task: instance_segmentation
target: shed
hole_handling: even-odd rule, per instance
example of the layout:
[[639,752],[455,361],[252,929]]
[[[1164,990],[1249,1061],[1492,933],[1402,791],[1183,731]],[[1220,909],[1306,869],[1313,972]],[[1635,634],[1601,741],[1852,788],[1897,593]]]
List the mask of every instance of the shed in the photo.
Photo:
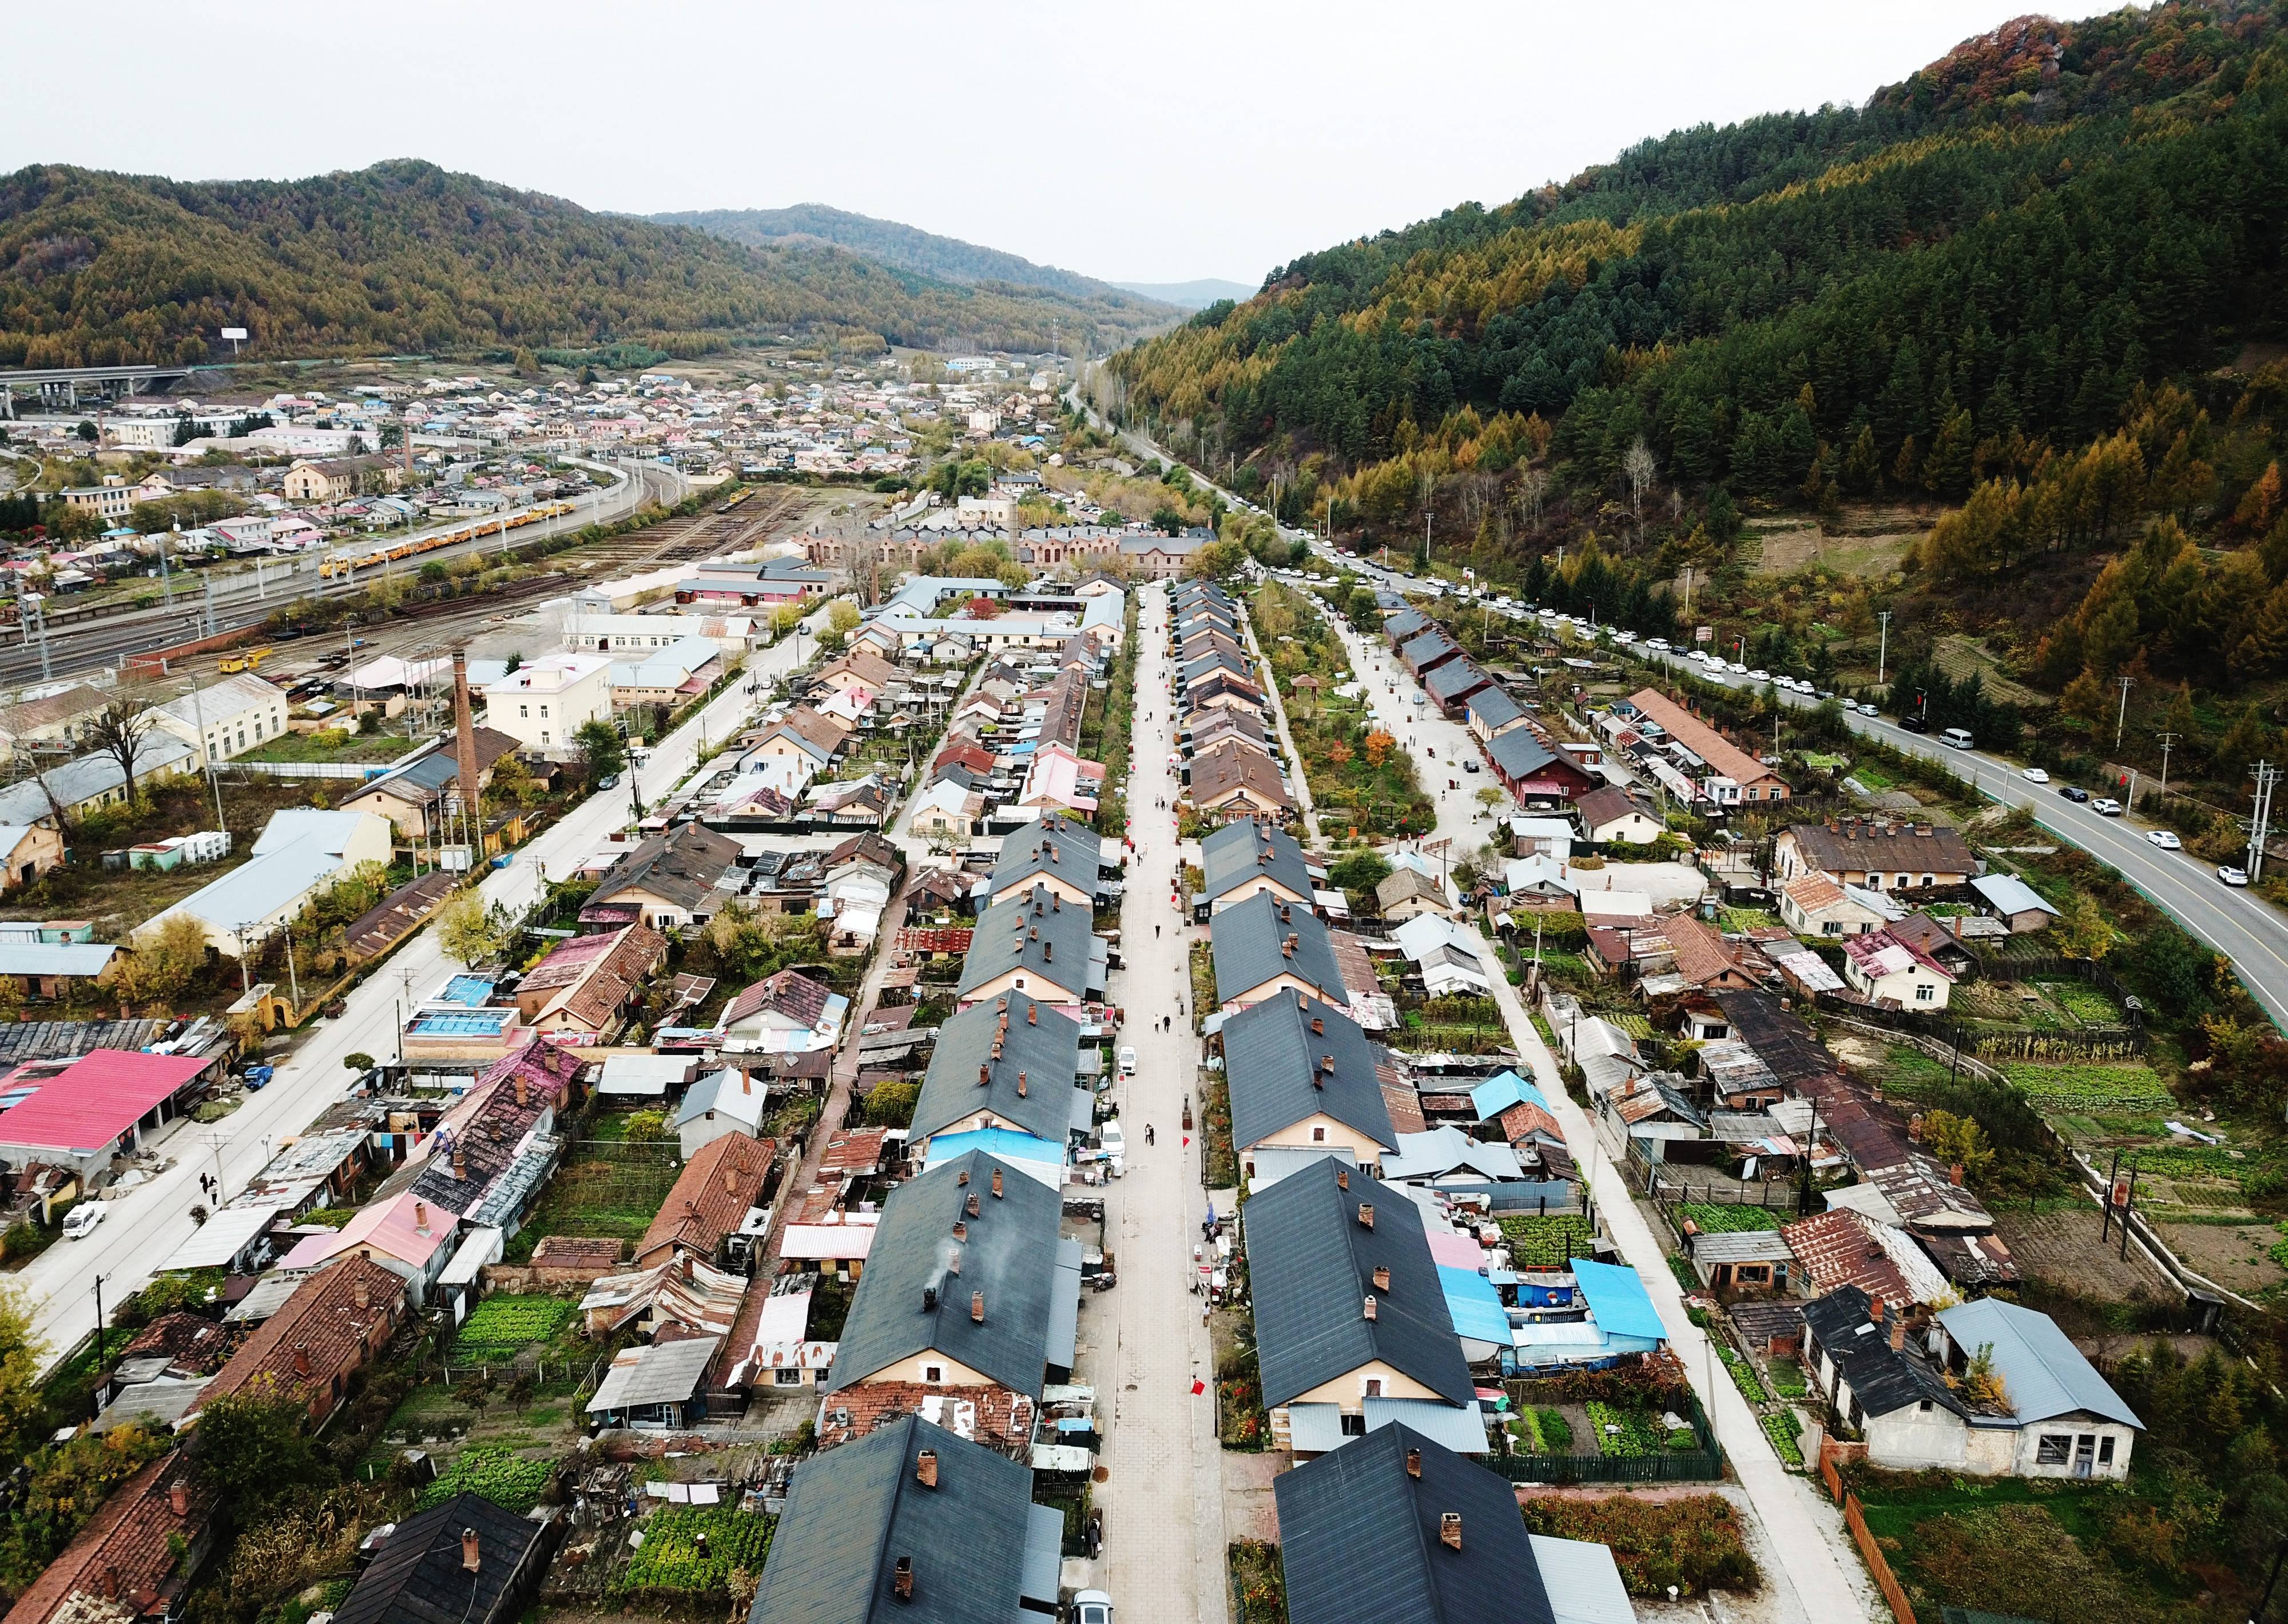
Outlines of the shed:
[[616,1356],[586,1408],[592,1428],[629,1427],[638,1430],[671,1430],[688,1425],[705,1409],[702,1394],[706,1374],[721,1339],[709,1335],[629,1349]]

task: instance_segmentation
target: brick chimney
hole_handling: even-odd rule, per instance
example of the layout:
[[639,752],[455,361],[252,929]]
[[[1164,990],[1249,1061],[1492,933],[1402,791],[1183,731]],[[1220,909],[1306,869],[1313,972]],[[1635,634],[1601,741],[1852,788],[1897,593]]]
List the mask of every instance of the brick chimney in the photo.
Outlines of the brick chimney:
[[918,1454],[917,1461],[917,1479],[924,1487],[935,1488],[938,1485],[939,1457],[934,1450],[923,1450]]
[[991,1193],[997,1199],[1001,1199],[1004,1194],[1004,1178],[1003,1170],[997,1166],[992,1169],[990,1184]]
[[1410,1447],[1406,1453],[1406,1469],[1408,1476],[1413,1479],[1419,1480],[1422,1476],[1422,1459],[1421,1451],[1415,1447]]
[[1378,1264],[1373,1270],[1372,1276],[1376,1290],[1386,1293],[1390,1289],[1391,1273],[1389,1266]]
[[187,1485],[179,1480],[170,1487],[170,1504],[172,1514],[178,1517],[187,1517],[189,1510],[189,1499]]
[[1870,1314],[1871,1322],[1878,1326],[1883,1324],[1886,1314],[1886,1304],[1882,1297],[1877,1296],[1871,1299]]
[[971,1318],[974,1323],[983,1323],[985,1316],[985,1294],[981,1290],[973,1293],[971,1303]]
[[464,1571],[473,1574],[480,1571],[481,1560],[481,1544],[478,1533],[473,1527],[465,1527],[461,1535],[461,1566]]
[[417,1200],[415,1207],[415,1222],[417,1232],[424,1236],[429,1235],[430,1232],[428,1211],[425,1201]]
[[1372,1204],[1362,1202],[1357,1206],[1357,1218],[1361,1226],[1371,1230],[1374,1226],[1374,1209]]
[[1378,1303],[1375,1295],[1370,1293],[1364,1295],[1362,1303],[1362,1319],[1371,1322],[1378,1319]]
[[370,1283],[361,1272],[354,1281],[353,1293],[355,1307],[361,1311],[370,1308]]
[[911,1556],[900,1556],[895,1561],[893,1580],[894,1596],[902,1603],[911,1602],[914,1593],[914,1573]]
[[308,1346],[306,1343],[295,1346],[292,1356],[292,1364],[295,1374],[301,1376],[309,1376],[312,1369]]
[[1448,1511],[1441,1514],[1441,1543],[1456,1551],[1462,1550],[1462,1519],[1460,1512]]
[[520,1109],[529,1105],[529,1081],[524,1076],[519,1073],[514,1080],[514,1093],[517,1105]]
[[[476,824],[479,804],[479,764],[465,650],[456,649],[453,659],[457,772],[458,790],[473,826]],[[481,830],[473,833],[472,837],[481,843]]]

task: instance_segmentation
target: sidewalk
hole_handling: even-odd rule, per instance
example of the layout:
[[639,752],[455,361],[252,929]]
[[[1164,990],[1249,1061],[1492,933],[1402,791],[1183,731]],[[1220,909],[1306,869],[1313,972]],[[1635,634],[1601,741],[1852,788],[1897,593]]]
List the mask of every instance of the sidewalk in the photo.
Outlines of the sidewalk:
[[[1838,1510],[1812,1484],[1785,1471],[1756,1416],[1714,1356],[1709,1337],[1687,1319],[1682,1292],[1666,1264],[1666,1256],[1589,1118],[1566,1092],[1557,1063],[1505,974],[1495,974],[1494,993],[1519,1053],[1524,1058],[1592,1185],[1591,1195],[1622,1255],[1641,1277],[1660,1313],[1668,1338],[1707,1411],[1771,1547],[1788,1555],[1784,1567],[1775,1564],[1768,1576],[1788,1618],[1818,1621],[1870,1618],[1886,1611],[1858,1564],[1840,1557],[1850,1539]],[[1411,744],[1425,737],[1442,749],[1437,768],[1475,757],[1477,747],[1466,730],[1428,708],[1412,707],[1410,694],[1418,687],[1402,668],[1346,626],[1343,638],[1376,700],[1377,713],[1419,710],[1405,735]],[[1475,844],[1488,838],[1490,826],[1477,824],[1467,796],[1450,793],[1440,812],[1439,834]],[[1490,940],[1483,957],[1498,972],[1501,963]],[[1487,774],[1460,776],[1473,789]]]

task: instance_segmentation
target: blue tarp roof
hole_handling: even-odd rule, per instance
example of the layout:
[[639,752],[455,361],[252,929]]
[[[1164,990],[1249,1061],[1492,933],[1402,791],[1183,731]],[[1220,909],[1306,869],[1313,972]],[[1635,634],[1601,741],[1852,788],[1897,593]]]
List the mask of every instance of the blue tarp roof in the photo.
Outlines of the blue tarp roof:
[[1009,1129],[978,1129],[965,1133],[933,1135],[928,1143],[927,1167],[933,1168],[973,1151],[981,1151],[997,1160],[1062,1162],[1066,1146]]
[[1581,1292],[1585,1297],[1597,1327],[1608,1335],[1664,1340],[1667,1335],[1640,1276],[1632,1267],[1575,1259],[1571,1266]]
[[1530,1103],[1546,1111],[1547,1101],[1535,1084],[1523,1079],[1513,1070],[1505,1070],[1471,1089],[1471,1098],[1479,1121],[1490,1120],[1517,1103]]
[[1456,1332],[1465,1337],[1507,1347],[1511,1341],[1511,1327],[1496,1288],[1487,1278],[1473,1271],[1440,1264],[1438,1273]]

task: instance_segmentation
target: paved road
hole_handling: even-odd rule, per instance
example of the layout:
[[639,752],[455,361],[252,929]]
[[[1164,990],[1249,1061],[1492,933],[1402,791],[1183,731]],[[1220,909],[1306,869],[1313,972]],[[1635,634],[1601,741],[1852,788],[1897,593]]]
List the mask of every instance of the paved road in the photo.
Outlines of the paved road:
[[[61,677],[113,666],[127,656],[196,638],[205,632],[205,573],[185,569],[173,576],[173,604],[147,610],[123,608],[118,613],[48,628],[44,665],[41,644],[30,624],[14,632],[0,651],[0,683],[42,679],[44,672]],[[321,581],[319,556],[304,555],[213,575],[213,619],[219,631],[257,626],[276,609],[302,598],[338,595],[364,590],[382,573],[377,566],[352,578]],[[647,498],[671,506],[688,489],[683,476],[658,463],[633,463],[622,465],[629,476],[611,488],[583,500],[576,512],[509,532],[509,544],[519,544],[595,523],[610,523],[634,511]],[[500,536],[488,536],[424,555],[421,562],[492,551],[503,545]],[[60,614],[71,607],[70,598],[57,598],[52,606]],[[373,538],[396,544],[406,537]],[[417,569],[417,562],[390,567]]]
[[[1128,806],[1137,852],[1131,856],[1121,918],[1126,969],[1116,972],[1112,995],[1129,1013],[1118,1042],[1138,1050],[1140,1072],[1122,1086],[1126,1174],[1107,1189],[1108,1244],[1117,1258],[1118,1286],[1092,1303],[1092,1379],[1108,1430],[1100,1459],[1108,1475],[1095,1493],[1106,1523],[1102,1581],[1124,1618],[1222,1624],[1227,1616],[1220,1451],[1213,1435],[1212,1361],[1199,1300],[1188,1292],[1191,1250],[1204,1208],[1199,1143],[1184,1145],[1180,1113],[1195,1080],[1200,1049],[1188,1014],[1189,929],[1170,905],[1178,867],[1173,811],[1153,804],[1175,799],[1176,783],[1165,763],[1171,740],[1166,590],[1145,589],[1140,611],[1139,708]],[[1209,1384],[1209,1393],[1193,1397],[1193,1381]],[[1156,1144],[1145,1144],[1146,1124],[1156,1129]]]
[[[1515,1046],[1529,1063],[1562,1129],[1577,1164],[1590,1173],[1594,1199],[1618,1248],[1652,1295],[1671,1342],[1711,1418],[1774,1549],[1788,1554],[1788,1563],[1773,1579],[1793,1619],[1824,1621],[1869,1616],[1865,1593],[1837,1553],[1847,1536],[1839,1517],[1804,1478],[1787,1474],[1757,1419],[1728,1375],[1716,1376],[1705,1334],[1690,1324],[1666,1256],[1585,1113],[1567,1095],[1554,1059],[1505,978],[1495,977],[1495,992]],[[1418,685],[1393,659],[1346,628],[1355,665],[1373,672],[1379,709],[1412,713],[1410,749],[1438,751],[1434,761],[1417,755],[1426,781],[1446,784],[1448,763],[1475,757],[1475,744],[1464,728],[1438,716],[1435,707],[1411,704]],[[1487,828],[1469,791],[1447,791],[1438,833],[1454,836],[1456,858],[1484,841]],[[1488,776],[1451,773],[1468,787]]]
[[[200,1200],[199,1176],[219,1169],[226,1192],[234,1192],[265,1164],[279,1142],[296,1134],[344,1095],[351,1077],[343,1058],[359,1052],[386,1061],[398,1057],[402,1002],[426,995],[459,966],[440,952],[433,928],[421,931],[349,996],[343,1017],[316,1021],[278,1067],[272,1084],[211,1128],[185,1121],[170,1128],[156,1147],[178,1164],[149,1184],[107,1204],[107,1217],[88,1240],[57,1242],[15,1277],[33,1301],[35,1327],[53,1359],[66,1352],[95,1327],[93,1282],[101,1277],[107,1309],[144,1284],[195,1230],[187,1210]],[[484,899],[520,913],[538,899],[544,871],[562,872],[606,846],[630,819],[629,786],[588,799],[517,853],[510,867],[489,874],[480,888]],[[640,772],[632,772],[647,808],[657,803],[695,763],[702,736],[719,743],[743,722],[754,704],[743,684],[733,686],[656,747]],[[751,659],[749,669],[767,681],[793,668],[796,643],[790,637]],[[824,606],[809,622],[814,633],[824,626]]]
[[[2103,817],[2058,795],[2057,786],[2031,784],[2021,777],[2018,764],[1984,751],[1955,751],[1885,719],[1854,715],[1847,719],[1854,730],[1918,756],[1942,762],[1992,799],[2031,808],[2039,825],[2110,866],[2197,939],[2230,958],[2242,980],[2275,1021],[2288,1028],[2288,920],[2278,907],[2247,891],[2224,886],[2213,866],[2186,852],[2162,850],[2144,838],[2149,826],[2138,820]],[[1781,693],[1781,701],[1799,709],[1816,702],[1804,696]],[[1696,669],[1680,655],[1667,661],[1688,672]],[[1648,650],[1642,657],[1657,661],[1663,656]]]

